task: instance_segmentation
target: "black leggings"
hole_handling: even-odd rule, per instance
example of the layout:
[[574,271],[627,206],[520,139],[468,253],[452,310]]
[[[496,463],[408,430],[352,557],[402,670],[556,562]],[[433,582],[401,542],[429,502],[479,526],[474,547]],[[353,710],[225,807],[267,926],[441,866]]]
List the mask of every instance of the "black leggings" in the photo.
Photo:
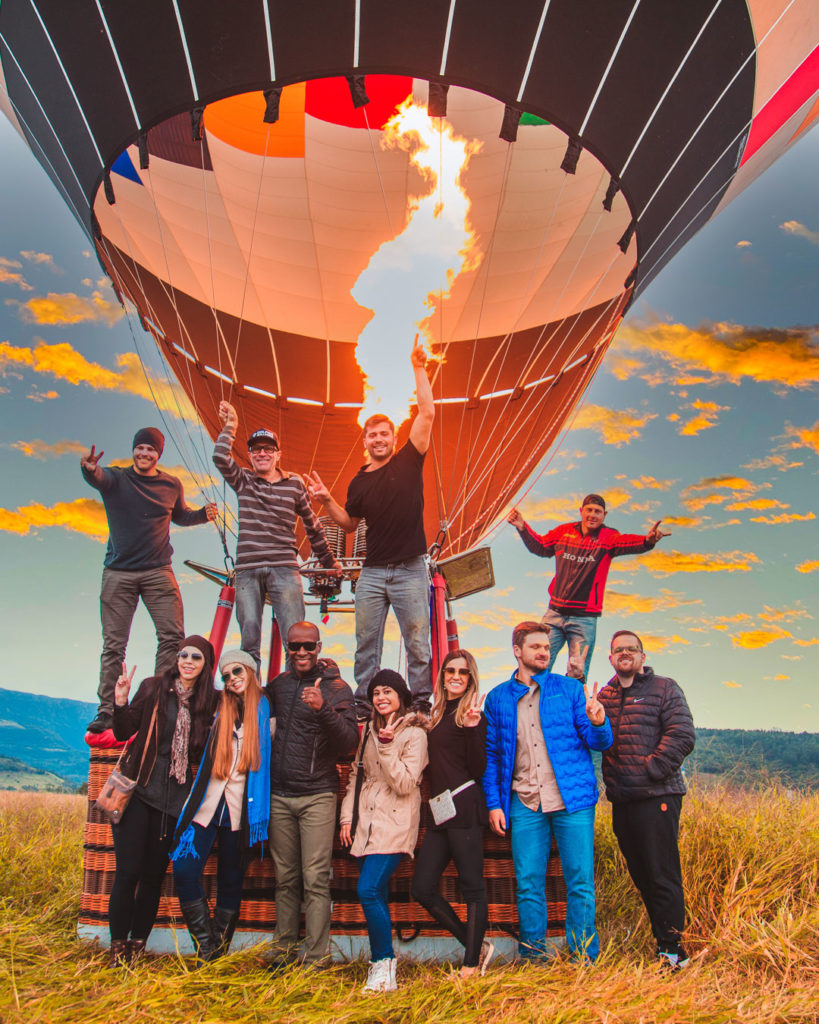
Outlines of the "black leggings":
[[109,927],[112,940],[136,939],[147,940],[156,918],[165,873],[168,867],[170,848],[176,820],[149,806],[135,795],[118,825],[112,826],[116,865],[116,871],[109,901]]
[[[456,828],[427,831],[418,856],[412,886],[412,897],[424,907],[437,923],[448,930],[465,948],[464,967],[478,966],[480,952],[488,922],[488,905],[483,873],[483,826],[476,825],[469,828]],[[452,906],[439,892],[438,884],[450,859],[454,861],[458,873],[461,891],[467,907],[467,920],[465,925],[459,918]]]

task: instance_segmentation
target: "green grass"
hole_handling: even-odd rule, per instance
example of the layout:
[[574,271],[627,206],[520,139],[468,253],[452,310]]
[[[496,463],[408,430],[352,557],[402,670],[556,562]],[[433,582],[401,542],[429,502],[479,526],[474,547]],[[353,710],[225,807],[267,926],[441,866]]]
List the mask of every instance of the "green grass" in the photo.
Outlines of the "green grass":
[[452,978],[448,967],[400,963],[397,994],[365,997],[360,991],[366,971],[364,964],[343,965],[319,974],[300,970],[274,977],[264,971],[262,951],[242,951],[200,970],[174,956],[149,958],[134,970],[108,970],[106,952],[76,939],[85,802],[82,798],[39,794],[0,794],[0,1021],[99,1024],[260,1021],[271,1022],[412,1022],[416,1024],[543,1021],[565,1024],[698,1021],[713,1024],[788,1024],[819,1019],[819,798],[771,788],[757,793],[720,789],[689,795],[684,802],[682,848],[690,921],[686,944],[693,956],[692,967],[676,976],[661,975],[655,967],[645,915],[624,871],[603,804],[598,817],[598,922],[604,951],[595,966],[581,968],[559,958],[551,967],[500,967],[466,985]]

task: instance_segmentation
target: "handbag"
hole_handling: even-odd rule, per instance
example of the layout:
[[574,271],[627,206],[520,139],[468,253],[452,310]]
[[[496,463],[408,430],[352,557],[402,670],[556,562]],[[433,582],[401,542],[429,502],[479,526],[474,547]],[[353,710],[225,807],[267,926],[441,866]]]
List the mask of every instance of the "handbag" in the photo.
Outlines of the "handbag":
[[353,763],[356,768],[356,775],[352,816],[350,830],[351,840],[349,849],[351,850],[355,837],[355,833],[359,818],[359,809],[360,797],[364,778],[363,755],[363,750],[366,742],[369,726],[365,725],[356,755],[355,761]]
[[456,808],[454,802],[454,797],[475,784],[475,780],[470,780],[453,790],[446,789],[439,794],[430,798],[429,805],[435,825],[440,825],[456,816]]
[[[102,788],[95,802],[94,806],[106,816],[111,824],[119,824],[132,796],[137,784],[136,779],[130,779],[120,771],[120,765],[129,745],[125,743],[115,766]],[[138,779],[144,765],[147,752],[148,741],[156,719],[157,705],[155,704],[146,737],[146,741],[137,775]]]

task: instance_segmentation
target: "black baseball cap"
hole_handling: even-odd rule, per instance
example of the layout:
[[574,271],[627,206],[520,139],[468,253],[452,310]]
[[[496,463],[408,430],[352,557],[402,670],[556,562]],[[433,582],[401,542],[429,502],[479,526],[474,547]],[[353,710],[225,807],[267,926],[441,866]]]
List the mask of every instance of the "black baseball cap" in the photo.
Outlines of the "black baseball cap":
[[254,446],[263,444],[264,443],[271,444],[278,449],[279,445],[278,439],[275,433],[265,428],[260,428],[253,432],[248,439],[248,450],[251,450]]

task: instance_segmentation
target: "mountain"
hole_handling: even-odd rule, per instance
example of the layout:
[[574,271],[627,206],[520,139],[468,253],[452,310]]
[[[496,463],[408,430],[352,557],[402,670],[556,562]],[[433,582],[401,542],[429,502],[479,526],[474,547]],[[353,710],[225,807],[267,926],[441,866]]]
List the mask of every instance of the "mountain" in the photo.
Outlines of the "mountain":
[[62,778],[52,773],[36,769],[15,758],[0,756],[0,790],[51,792],[73,792],[75,787]]
[[86,725],[96,714],[96,705],[92,703],[20,692],[0,688],[0,756],[17,759],[34,768],[52,773],[76,786],[87,780],[89,751],[84,739]]

